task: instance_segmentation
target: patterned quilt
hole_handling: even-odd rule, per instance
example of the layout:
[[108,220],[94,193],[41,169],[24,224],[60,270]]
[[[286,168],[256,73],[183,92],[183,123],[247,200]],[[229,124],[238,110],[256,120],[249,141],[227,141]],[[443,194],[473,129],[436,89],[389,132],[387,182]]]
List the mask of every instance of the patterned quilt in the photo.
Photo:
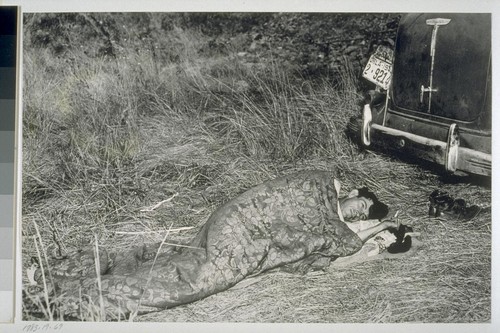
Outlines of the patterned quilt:
[[102,305],[111,318],[125,317],[131,314],[168,308],[195,301],[230,288],[247,277],[275,268],[284,266],[289,270],[300,270],[306,267],[322,267],[328,265],[332,259],[352,255],[362,248],[362,241],[337,215],[338,194],[335,189],[333,176],[330,172],[310,171],[278,178],[253,187],[222,206],[213,213],[195,238],[186,246],[170,247],[156,256],[156,247],[144,247],[125,253],[112,254],[101,247],[98,265],[100,275],[97,279],[93,250],[81,251],[60,260],[53,260],[51,264],[52,279],[56,293],[74,299],[77,304],[84,299],[94,304]]

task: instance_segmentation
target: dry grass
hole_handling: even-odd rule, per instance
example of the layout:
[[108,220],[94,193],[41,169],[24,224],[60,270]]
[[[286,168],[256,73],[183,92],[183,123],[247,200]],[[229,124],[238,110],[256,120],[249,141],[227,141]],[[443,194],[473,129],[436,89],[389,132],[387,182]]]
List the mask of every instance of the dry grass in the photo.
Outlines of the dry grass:
[[[272,272],[249,280],[229,290],[191,304],[134,318],[138,321],[283,322],[484,322],[490,321],[491,279],[491,189],[470,179],[458,184],[422,168],[358,149],[344,134],[345,123],[358,109],[357,79],[347,65],[334,84],[327,80],[312,83],[294,75],[293,69],[272,62],[262,66],[242,63],[235,56],[202,58],[195,52],[196,46],[207,42],[197,33],[175,30],[170,37],[183,57],[180,62],[158,63],[152,54],[130,52],[129,56],[115,61],[90,59],[75,54],[78,61],[70,64],[45,52],[27,48],[25,55],[25,100],[23,174],[23,257],[26,270],[30,256],[48,256],[98,243],[112,250],[126,250],[133,244],[161,242],[168,233],[167,243],[184,243],[190,240],[215,208],[251,186],[280,175],[308,169],[333,170],[345,184],[344,189],[368,185],[409,225],[421,234],[422,246],[411,256],[401,259],[366,262],[355,266],[330,268],[327,272],[299,275]],[[432,220],[427,217],[427,197],[437,187],[485,208],[480,216],[469,222]],[[96,306],[87,310],[87,320],[102,319]],[[40,238],[44,253],[37,251],[34,235]],[[24,319],[37,319],[27,310]],[[51,318],[47,310],[42,319]]]

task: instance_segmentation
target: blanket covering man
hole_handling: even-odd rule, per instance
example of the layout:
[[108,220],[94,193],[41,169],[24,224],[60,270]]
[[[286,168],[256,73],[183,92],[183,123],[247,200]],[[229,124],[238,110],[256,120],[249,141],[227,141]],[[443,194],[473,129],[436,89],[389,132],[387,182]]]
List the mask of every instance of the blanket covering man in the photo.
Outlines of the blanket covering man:
[[339,187],[331,172],[309,171],[278,178],[253,187],[222,206],[213,213],[195,238],[186,246],[169,247],[155,257],[156,252],[143,249],[127,253],[115,254],[107,253],[105,249],[99,248],[99,267],[100,275],[97,279],[93,251],[83,251],[52,263],[52,280],[57,294],[72,297],[79,303],[83,298],[99,306],[103,304],[107,314],[113,318],[124,317],[130,314],[164,309],[191,302],[228,289],[247,277],[285,265],[289,267],[303,263],[313,265],[315,261],[326,267],[332,259],[352,255],[362,248],[363,242],[341,219],[338,205]]

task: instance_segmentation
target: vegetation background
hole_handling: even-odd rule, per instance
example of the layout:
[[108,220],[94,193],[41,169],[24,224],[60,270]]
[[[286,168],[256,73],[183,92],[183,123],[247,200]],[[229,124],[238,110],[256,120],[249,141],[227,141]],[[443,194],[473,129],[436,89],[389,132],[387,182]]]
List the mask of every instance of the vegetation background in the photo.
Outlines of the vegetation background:
[[[114,250],[127,249],[136,244],[158,242],[168,235],[168,243],[186,243],[219,205],[252,186],[277,176],[307,169],[320,169],[336,171],[346,188],[368,185],[418,233],[423,246],[411,257],[365,263],[349,267],[332,267],[324,272],[302,275],[274,272],[257,277],[227,291],[188,305],[134,318],[141,321],[348,322],[488,322],[491,318],[491,193],[489,181],[442,176],[431,166],[420,166],[361,149],[344,133],[349,118],[359,113],[365,90],[372,87],[360,78],[360,71],[377,45],[393,43],[400,14],[174,13],[58,13],[24,14],[23,217],[22,241],[24,268],[40,249],[49,257],[86,247],[95,242]],[[427,196],[438,187],[484,208],[480,217],[468,222],[427,218]],[[23,305],[25,320],[63,319],[56,308],[27,297]],[[53,305],[65,299],[49,299]],[[88,320],[107,320],[89,315]]]

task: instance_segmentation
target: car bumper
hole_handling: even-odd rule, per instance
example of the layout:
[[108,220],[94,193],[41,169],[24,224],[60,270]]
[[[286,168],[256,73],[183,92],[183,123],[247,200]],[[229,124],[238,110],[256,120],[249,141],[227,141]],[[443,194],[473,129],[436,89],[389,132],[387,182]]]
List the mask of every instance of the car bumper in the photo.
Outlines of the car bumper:
[[419,158],[433,162],[443,166],[445,170],[452,173],[465,172],[480,175],[491,176],[491,154],[486,153],[464,147],[460,147],[460,136],[456,124],[452,124],[448,131],[448,137],[446,142],[425,137],[371,122],[371,109],[367,103],[363,111],[363,116],[361,126],[361,141],[364,146],[380,145],[393,151],[398,151],[400,155],[410,156]]

